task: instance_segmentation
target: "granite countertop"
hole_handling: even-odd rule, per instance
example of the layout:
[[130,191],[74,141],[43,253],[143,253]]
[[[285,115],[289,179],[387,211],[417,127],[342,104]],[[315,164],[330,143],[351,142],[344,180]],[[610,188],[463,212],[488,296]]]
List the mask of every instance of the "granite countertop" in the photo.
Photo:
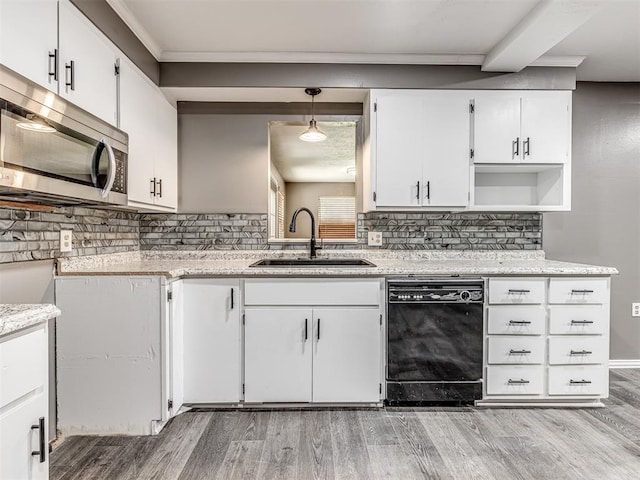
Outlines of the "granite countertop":
[[29,327],[35,325],[42,323],[61,314],[60,310],[55,306],[51,304],[0,304],[0,337],[4,336]]
[[246,277],[309,276],[352,276],[453,275],[508,275],[512,276],[527,275],[594,275],[607,276],[619,273],[616,268],[573,263],[546,259],[543,251],[399,251],[377,250],[344,250],[322,251],[319,257],[364,258],[374,263],[376,267],[250,267],[249,265],[262,258],[295,258],[305,256],[306,251],[259,250],[249,251],[232,250],[228,251],[143,251],[57,259],[57,275],[159,275],[171,278],[194,276],[242,276]]

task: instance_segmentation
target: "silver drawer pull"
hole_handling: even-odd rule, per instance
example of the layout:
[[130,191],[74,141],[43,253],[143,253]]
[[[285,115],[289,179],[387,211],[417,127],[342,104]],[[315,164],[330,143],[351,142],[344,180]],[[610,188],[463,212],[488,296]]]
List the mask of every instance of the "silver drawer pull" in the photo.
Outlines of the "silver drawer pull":
[[570,350],[570,355],[590,355],[594,352],[585,350],[578,351]]
[[508,384],[512,385],[529,384],[530,382],[530,381],[522,379],[518,380],[509,379],[508,382]]
[[521,320],[510,320],[509,323],[511,325],[528,325],[532,323],[531,321]]
[[511,349],[509,352],[509,354],[529,354],[532,352],[529,350],[515,350]]
[[581,325],[592,324],[595,322],[588,320],[571,320],[571,324],[574,325]]
[[523,294],[530,293],[530,290],[526,289],[509,289],[508,292],[510,294]]
[[595,292],[593,290],[585,289],[572,289],[571,292],[572,295],[577,294],[590,294]]
[[583,380],[574,380],[570,379],[569,383],[572,385],[578,385],[587,384],[591,384],[592,382],[592,381],[581,379]]

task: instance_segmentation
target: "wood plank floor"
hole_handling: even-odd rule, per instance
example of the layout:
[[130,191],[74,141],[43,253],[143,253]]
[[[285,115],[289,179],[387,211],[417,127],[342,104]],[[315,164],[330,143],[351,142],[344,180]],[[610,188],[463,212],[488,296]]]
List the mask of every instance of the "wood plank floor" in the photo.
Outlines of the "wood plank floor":
[[150,437],[112,437],[74,436],[59,442],[51,455],[50,480],[101,479],[115,480],[148,479],[172,480],[227,479],[501,479],[590,479],[607,480],[640,478],[640,370],[620,369],[611,371],[611,392],[604,409],[532,409],[418,408],[293,410],[225,410],[188,412],[173,419],[158,436]]

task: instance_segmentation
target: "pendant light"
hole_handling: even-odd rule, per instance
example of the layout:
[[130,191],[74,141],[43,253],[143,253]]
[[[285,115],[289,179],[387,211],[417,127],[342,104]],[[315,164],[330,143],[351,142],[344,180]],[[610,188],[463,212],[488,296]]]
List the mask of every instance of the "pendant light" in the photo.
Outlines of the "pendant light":
[[327,137],[325,133],[318,129],[316,123],[314,116],[314,97],[322,92],[320,88],[306,88],[305,93],[311,96],[312,100],[312,118],[307,129],[298,137],[302,140],[308,142],[318,142],[326,140]]

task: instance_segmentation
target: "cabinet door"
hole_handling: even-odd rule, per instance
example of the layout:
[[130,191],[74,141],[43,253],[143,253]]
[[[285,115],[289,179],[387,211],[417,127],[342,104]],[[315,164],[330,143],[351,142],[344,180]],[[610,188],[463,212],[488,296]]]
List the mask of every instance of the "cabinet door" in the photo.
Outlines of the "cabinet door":
[[245,309],[245,402],[311,402],[312,396],[312,309],[283,309],[275,308],[255,309]]
[[378,402],[380,398],[381,366],[380,353],[380,313],[378,309],[351,308],[347,309],[314,309],[313,402]]
[[520,95],[499,92],[501,94],[477,94],[475,99],[474,114],[474,163],[519,163],[521,156],[520,119]]
[[48,89],[57,93],[58,83],[54,77],[55,65],[55,58],[48,55],[55,55],[58,43],[58,23],[57,0],[1,0],[0,5],[0,63]]
[[183,285],[184,371],[184,402],[189,403],[235,403],[240,401],[241,391],[241,347],[239,305],[239,280],[199,279],[185,279]]
[[568,161],[571,141],[571,123],[570,112],[571,92],[541,92],[524,95],[522,99],[521,131],[522,135],[522,161],[529,163],[563,163]]
[[424,156],[425,116],[424,102],[420,96],[395,94],[377,96],[376,132],[376,205],[380,207],[385,206],[421,206],[421,199],[422,164]]
[[429,94],[426,99],[425,108],[425,116],[426,120],[422,137],[425,145],[420,151],[424,152],[424,158],[421,195],[423,206],[451,206],[462,207],[467,206],[469,199],[470,139],[470,129],[469,100],[468,96],[452,95],[443,92],[439,94]]
[[48,465],[49,461],[48,440],[45,444],[45,462],[40,463],[39,456],[32,455],[31,451],[39,451],[39,440],[41,433],[39,429],[31,429],[32,425],[38,425],[40,417],[45,417],[45,432],[42,433],[47,440],[47,418],[48,400],[44,393],[40,393],[19,404],[16,408],[9,410],[0,416],[0,478],[5,479],[35,480],[48,478]]
[[117,82],[115,71],[116,54],[115,49],[108,41],[90,22],[83,14],[67,1],[60,1],[59,6],[59,27],[60,73],[59,94],[70,101],[105,121],[115,125],[117,121]]
[[120,66],[120,128],[129,135],[128,167],[128,201],[149,204],[154,204],[154,165],[157,148],[154,142],[154,134],[156,118],[154,111],[156,100],[155,93],[150,81],[127,60],[121,59]]
[[154,175],[158,181],[156,191],[155,204],[166,207],[173,208],[177,208],[177,111],[164,97],[158,90],[155,105],[156,112],[155,116],[157,120],[156,125],[155,154]]

